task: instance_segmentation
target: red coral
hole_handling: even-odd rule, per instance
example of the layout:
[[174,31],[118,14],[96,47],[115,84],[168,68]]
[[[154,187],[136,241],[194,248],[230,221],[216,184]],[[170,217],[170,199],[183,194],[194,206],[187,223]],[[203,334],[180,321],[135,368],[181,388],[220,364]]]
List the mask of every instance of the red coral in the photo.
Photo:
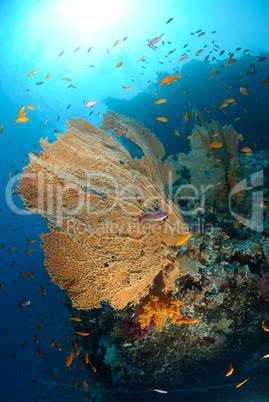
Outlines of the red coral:
[[140,339],[149,334],[149,330],[154,327],[156,327],[155,317],[153,315],[150,319],[150,323],[148,324],[142,329],[139,323],[139,318],[138,316],[134,316],[131,320],[131,323],[134,324],[130,326],[128,330],[128,335],[129,335],[131,339]]

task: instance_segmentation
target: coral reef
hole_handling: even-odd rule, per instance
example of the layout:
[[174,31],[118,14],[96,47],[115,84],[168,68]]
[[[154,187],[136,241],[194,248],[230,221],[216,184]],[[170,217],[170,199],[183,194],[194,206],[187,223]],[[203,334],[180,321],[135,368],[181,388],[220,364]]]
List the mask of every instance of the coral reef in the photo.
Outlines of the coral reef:
[[[81,337],[73,332],[70,337],[78,346],[83,365],[86,351],[96,371],[88,363],[89,376],[99,389],[98,381],[103,382],[114,395],[117,388],[128,396],[140,389],[145,393],[145,388],[172,389],[176,387],[227,386],[225,374],[230,364],[235,365],[235,372],[247,379],[250,370],[265,370],[269,360],[260,358],[268,352],[268,333],[262,329],[261,322],[268,322],[268,295],[269,223],[266,208],[261,208],[258,195],[261,175],[256,171],[248,178],[248,171],[264,165],[268,154],[237,156],[238,136],[232,127],[221,127],[217,122],[207,123],[197,114],[198,124],[193,132],[189,156],[179,154],[179,164],[188,168],[178,174],[176,165],[172,158],[165,159],[164,148],[157,138],[138,121],[108,111],[104,116],[102,130],[82,119],[69,119],[66,135],[58,135],[55,144],[42,139],[43,152],[30,154],[30,165],[25,168],[17,188],[25,207],[47,219],[50,232],[42,235],[46,269],[54,282],[67,291],[70,298],[66,303],[71,315],[78,317],[83,321],[69,323],[77,331],[83,330],[91,333],[90,337]],[[190,180],[198,188],[203,185],[207,201],[212,207],[182,217],[171,198],[170,192],[177,193],[177,186]],[[228,193],[237,182],[245,178],[249,179],[248,188],[236,200],[243,200],[236,209],[247,221],[235,222],[227,206]],[[209,230],[199,222],[198,229],[187,243],[175,248],[176,240],[201,217],[211,225]],[[138,222],[138,216],[149,210],[162,209],[168,216],[167,221],[151,222]],[[252,205],[262,211],[255,227],[250,225]],[[218,148],[210,147],[212,141],[220,141],[222,146]],[[205,189],[209,184],[214,184],[213,189]],[[188,211],[187,204],[181,210]],[[251,169],[245,166],[246,159]]]
[[[17,187],[17,191],[24,204],[31,212],[36,213],[47,219],[50,232],[41,236],[45,257],[44,264],[53,282],[66,291],[77,309],[88,309],[100,307],[100,301],[109,301],[112,307],[119,309],[145,295],[148,287],[159,272],[165,271],[164,282],[167,290],[173,289],[175,278],[189,271],[197,272],[199,263],[174,258],[178,251],[174,246],[178,237],[188,231],[176,206],[169,198],[169,189],[176,176],[175,164],[171,157],[164,160],[164,148],[157,138],[138,121],[109,111],[104,115],[103,130],[80,118],[69,120],[65,135],[57,135],[57,141],[50,145],[47,139],[41,140],[43,152],[30,154],[30,164],[25,168]],[[138,216],[146,210],[153,210],[161,208],[168,216],[167,222],[138,222]],[[130,153],[115,137],[125,137],[140,147],[144,155],[140,159],[131,157]],[[105,130],[113,130],[113,135]]]
[[[268,335],[260,323],[269,321],[268,308],[268,282],[269,234],[268,214],[265,207],[260,225],[265,231],[253,230],[250,225],[234,221],[229,211],[224,210],[221,200],[238,179],[244,177],[246,171],[240,170],[246,156],[236,171],[237,149],[230,150],[227,143],[229,135],[233,144],[238,144],[237,135],[232,128],[221,128],[215,121],[209,125],[197,117],[199,125],[195,130],[201,156],[190,169],[191,179],[202,185],[207,174],[203,166],[198,165],[204,158],[211,175],[215,163],[219,163],[218,177],[211,180],[225,180],[224,186],[215,186],[211,194],[212,208],[184,216],[184,221],[170,199],[169,188],[176,192],[175,184],[188,183],[187,175],[178,176],[172,158],[165,159],[162,145],[140,122],[109,112],[104,117],[102,130],[81,119],[70,120],[66,135],[58,137],[57,142],[50,145],[43,140],[43,153],[31,155],[31,165],[25,169],[18,188],[27,208],[48,218],[50,233],[42,236],[46,256],[45,265],[54,282],[66,290],[73,301],[66,301],[71,315],[81,318],[82,322],[72,322],[72,327],[79,332],[81,327],[92,336],[70,335],[78,345],[82,362],[87,351],[96,371],[86,364],[90,377],[98,387],[98,380],[117,398],[119,394],[136,395],[141,389],[145,397],[145,388],[175,390],[179,388],[227,387],[248,377],[268,371],[268,359],[261,359],[268,351]],[[190,227],[202,216],[205,223],[211,223],[210,231],[202,230],[201,224],[188,243],[178,248],[173,245],[187,223]],[[162,208],[168,215],[167,222],[138,222],[137,216],[146,210]],[[251,216],[252,191],[247,190],[240,208]],[[213,134],[219,133],[223,148],[209,149],[211,141],[218,139]],[[38,179],[44,182],[41,200],[38,205]],[[227,379],[225,375],[231,363],[235,369],[235,375]],[[189,317],[194,325],[179,324],[188,322],[181,317]],[[63,199],[57,197],[57,191],[63,189]],[[253,154],[248,157],[254,170]],[[86,182],[88,173],[91,177],[90,185]],[[136,145],[140,150],[131,156]],[[255,172],[250,178],[250,185],[256,176]],[[118,191],[112,186],[117,181]],[[81,209],[75,210],[80,201]],[[59,223],[57,212],[62,216]],[[48,197],[49,188],[53,196]],[[261,161],[267,157],[263,153]]]

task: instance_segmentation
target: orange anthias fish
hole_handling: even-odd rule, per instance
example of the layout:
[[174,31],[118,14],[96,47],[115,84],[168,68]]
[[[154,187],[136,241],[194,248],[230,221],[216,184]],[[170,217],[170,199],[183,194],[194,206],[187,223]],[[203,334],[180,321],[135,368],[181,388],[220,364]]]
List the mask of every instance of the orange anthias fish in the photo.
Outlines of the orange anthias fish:
[[77,321],[78,322],[83,321],[79,318],[75,317],[70,317],[69,320]]
[[34,276],[26,272],[25,273],[21,273],[21,276],[26,276],[30,278],[34,279]]
[[87,388],[88,388],[88,384],[83,378],[82,382],[84,387]]
[[226,375],[226,377],[232,375],[234,371],[233,366],[232,368],[232,364],[228,367],[230,367],[230,369]]
[[77,345],[73,340],[73,344],[72,347],[75,355],[78,356],[79,355],[79,351],[77,347]]
[[194,139],[195,137],[195,133],[192,135],[190,135],[186,138],[189,139]]
[[29,77],[37,73],[37,70],[35,70],[31,72],[27,75]]
[[117,46],[121,41],[121,39],[117,40],[114,44],[113,47]]
[[236,62],[238,60],[236,59],[231,58],[226,64],[226,65],[230,65]]
[[182,57],[179,61],[179,62],[184,61],[188,59],[188,56],[186,56]]
[[92,363],[91,361],[90,364],[90,365],[93,371],[96,372],[97,371],[95,367]]
[[40,357],[43,357],[44,355],[44,354],[38,346],[37,349],[37,350]]
[[199,49],[196,53],[196,55],[201,54],[199,53],[203,52],[203,49]]
[[183,78],[182,75],[181,77],[179,72],[177,75],[172,75],[164,77],[160,82],[159,85],[166,85],[171,83],[175,81],[179,78]]
[[244,87],[240,87],[240,92],[245,95],[249,95],[249,91],[245,88]]
[[243,152],[247,152],[248,153],[253,151],[248,147],[244,147],[240,150]]
[[116,67],[120,67],[122,64],[122,62],[120,62],[116,64]]
[[184,119],[185,123],[189,120],[190,116],[188,112],[186,112],[184,116]]
[[22,106],[19,112],[17,119],[16,118],[15,123],[24,122],[29,122],[30,120],[26,117],[24,116],[26,116],[26,112],[24,112],[25,108],[26,107],[22,105]]
[[164,36],[164,33],[158,37],[153,38],[149,43],[148,45],[151,49],[156,50],[156,47],[154,46],[153,45],[159,41],[161,41],[159,40],[163,37],[161,36]]
[[189,240],[189,238],[193,236],[193,235],[191,232],[187,234],[182,236],[176,241],[175,246],[180,246],[184,244],[185,242]]
[[73,355],[74,357],[73,352],[71,352],[69,356],[67,358],[65,362],[66,369],[67,368],[71,365],[71,364],[73,360]]
[[262,328],[267,332],[269,332],[269,327],[265,324],[265,320],[263,320],[262,324]]
[[160,99],[156,101],[155,100],[154,104],[159,104],[164,103],[168,100],[164,99]]
[[236,386],[237,388],[241,386],[246,383],[249,379],[248,377],[247,379],[242,382]]
[[223,144],[221,142],[215,141],[214,142],[210,144],[210,148],[219,148],[223,147]]
[[195,319],[181,318],[177,321],[180,325],[180,323],[193,324],[199,322],[201,322],[199,318]]
[[86,336],[90,335],[90,333],[78,332],[74,331],[74,333],[75,333],[82,336]]
[[43,286],[41,285],[40,284],[40,289],[43,295],[46,295],[46,292]]
[[144,215],[138,216],[139,222],[144,221],[148,222],[161,221],[165,221],[168,217],[168,216],[163,210],[159,209],[160,210],[152,211],[148,211],[143,214]]
[[268,83],[269,83],[269,78],[265,78],[267,79],[264,79],[261,85],[263,86]]
[[175,129],[175,134],[178,136],[180,136],[179,132]]
[[167,122],[169,120],[167,118],[163,117],[158,117],[155,119],[163,122]]
[[132,90],[134,88],[130,87],[123,87],[125,86],[121,87],[126,90]]

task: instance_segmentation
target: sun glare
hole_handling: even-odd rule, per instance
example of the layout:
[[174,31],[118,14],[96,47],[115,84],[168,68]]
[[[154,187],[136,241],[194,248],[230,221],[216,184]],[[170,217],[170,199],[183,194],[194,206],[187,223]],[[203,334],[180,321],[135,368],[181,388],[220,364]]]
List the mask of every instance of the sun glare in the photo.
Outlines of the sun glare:
[[119,22],[123,15],[125,10],[126,4],[123,0],[98,0],[93,1],[87,0],[68,0],[65,4],[62,13],[61,17],[63,21],[73,24],[77,25],[80,30],[85,31],[83,30],[105,31]]

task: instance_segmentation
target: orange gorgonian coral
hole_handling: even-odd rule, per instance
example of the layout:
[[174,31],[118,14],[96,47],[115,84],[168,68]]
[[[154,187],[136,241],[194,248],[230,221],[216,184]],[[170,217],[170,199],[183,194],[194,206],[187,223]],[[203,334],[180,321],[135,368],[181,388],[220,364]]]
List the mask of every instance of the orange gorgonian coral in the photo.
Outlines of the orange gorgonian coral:
[[[41,235],[45,257],[44,265],[54,283],[66,290],[76,309],[99,308],[101,301],[108,301],[115,309],[122,309],[129,303],[137,300],[146,294],[149,286],[159,272],[166,272],[167,289],[172,289],[175,279],[193,269],[188,267],[192,262],[174,258],[177,253],[175,245],[177,238],[188,231],[177,208],[169,197],[169,189],[176,176],[176,165],[171,157],[164,159],[164,148],[158,139],[138,121],[109,111],[104,116],[102,129],[81,118],[69,120],[65,135],[57,135],[57,141],[50,144],[47,139],[41,141],[43,152],[30,154],[30,164],[25,168],[17,187],[18,193],[27,209],[47,219],[50,232]],[[168,216],[167,221],[153,222],[139,222],[137,217],[146,210],[162,209]],[[141,158],[133,158],[120,141],[125,137],[139,146],[143,155]],[[113,135],[106,130],[113,130]]]

